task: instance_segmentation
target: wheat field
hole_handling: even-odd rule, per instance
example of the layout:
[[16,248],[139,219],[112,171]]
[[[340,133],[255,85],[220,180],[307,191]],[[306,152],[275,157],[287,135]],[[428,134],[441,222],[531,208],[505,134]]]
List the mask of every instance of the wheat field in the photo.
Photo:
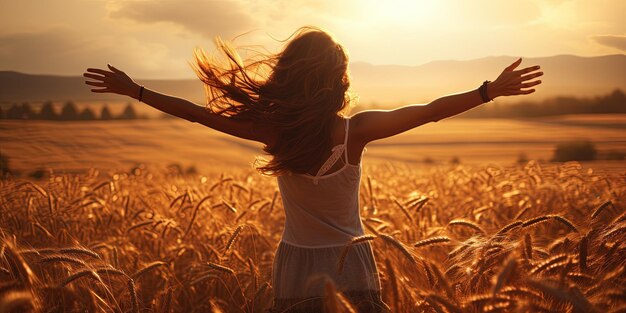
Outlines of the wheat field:
[[[274,254],[282,233],[284,214],[274,179],[260,176],[250,169],[222,173],[186,175],[175,171],[138,166],[128,171],[104,173],[92,168],[87,174],[52,174],[45,182],[11,178],[0,181],[0,312],[262,312],[272,305],[271,271]],[[383,300],[396,312],[626,312],[626,200],[626,174],[599,174],[576,163],[543,165],[533,161],[516,167],[450,165],[416,169],[403,164],[379,164],[364,167],[361,189],[361,215],[367,234],[352,242],[371,241],[383,285]],[[328,312],[352,312],[356,309],[328,282],[324,300]]]

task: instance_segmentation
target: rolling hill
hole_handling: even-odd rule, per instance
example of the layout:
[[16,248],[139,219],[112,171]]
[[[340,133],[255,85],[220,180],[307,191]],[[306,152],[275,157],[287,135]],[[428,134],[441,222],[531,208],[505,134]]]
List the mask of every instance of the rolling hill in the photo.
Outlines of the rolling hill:
[[[375,104],[383,106],[411,103],[423,103],[442,95],[466,90],[477,87],[484,79],[494,80],[505,66],[514,61],[515,57],[499,56],[463,61],[435,61],[417,66],[379,65],[357,62],[350,65],[352,80],[352,87],[358,94],[362,104]],[[626,89],[626,54],[591,57],[584,57],[568,55],[524,59],[522,66],[540,64],[545,73],[541,89],[526,100],[538,100],[559,95],[579,96],[583,97],[607,93],[617,88]],[[49,100],[56,101],[72,100],[82,102],[109,101],[125,101],[126,99],[117,95],[91,93],[82,76],[69,77],[63,76],[27,74],[12,71],[0,71],[0,104],[5,104],[25,101],[36,102]],[[201,103],[204,97],[204,90],[201,82],[197,79],[179,80],[148,80],[138,79],[138,81],[150,88],[171,94],[182,96]]]

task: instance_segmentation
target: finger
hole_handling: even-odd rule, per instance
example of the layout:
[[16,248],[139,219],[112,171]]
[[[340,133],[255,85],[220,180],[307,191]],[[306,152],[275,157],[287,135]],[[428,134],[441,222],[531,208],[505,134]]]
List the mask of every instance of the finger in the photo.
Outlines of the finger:
[[525,81],[538,77],[542,76],[545,73],[541,72],[536,72],[538,73],[534,73],[521,76],[521,81]]
[[533,67],[529,67],[516,71],[514,71],[515,74],[519,74],[521,75],[529,73],[537,70],[540,69],[540,66],[531,66]]
[[534,86],[535,86],[541,83],[541,80],[537,80],[532,82],[526,83],[524,83],[520,85],[520,88],[528,88]]
[[106,76],[113,74],[112,73],[112,72],[107,71],[99,69],[92,68],[88,68],[87,71],[88,72],[100,74]]
[[101,93],[112,92],[112,90],[108,88],[105,88],[101,89],[91,89],[92,92],[97,93]]
[[107,83],[99,82],[85,81],[86,84],[94,86],[103,87],[107,87],[108,85]]
[[525,90],[520,90],[513,94],[520,95],[526,94],[530,94],[536,91],[535,90],[535,89],[529,89]]
[[97,75],[88,73],[84,73],[83,76],[89,78],[99,80],[103,80],[107,77],[101,75]]
[[518,67],[521,63],[522,59],[521,57],[513,63],[507,67],[506,66],[505,71],[511,71]]
[[113,72],[121,74],[123,73],[122,71],[116,68],[109,64],[107,64],[108,68]]

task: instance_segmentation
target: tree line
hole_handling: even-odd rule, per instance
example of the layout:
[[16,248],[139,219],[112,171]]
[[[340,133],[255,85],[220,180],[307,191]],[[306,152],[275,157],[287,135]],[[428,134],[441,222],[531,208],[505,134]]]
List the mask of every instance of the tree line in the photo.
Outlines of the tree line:
[[496,103],[484,105],[463,114],[464,117],[475,118],[528,118],[572,114],[622,114],[626,113],[626,95],[621,89],[617,89],[612,92],[605,95],[589,98],[578,98],[569,96],[563,96],[547,99],[541,102],[536,102],[524,101],[512,104],[502,104]]
[[[564,96],[551,98],[540,102],[532,102],[526,101],[510,104],[493,103],[488,105],[484,105],[464,113],[462,116],[468,118],[528,118],[572,114],[626,114],[626,94],[619,88],[608,94],[591,98],[580,98]],[[76,105],[71,101],[66,102],[59,113],[56,112],[52,101],[46,101],[38,112],[32,109],[29,103],[25,102],[20,105],[14,104],[4,112],[0,106],[0,119],[28,119],[51,120],[100,120],[131,119],[146,118],[138,116],[131,103],[128,103],[120,115],[112,115],[106,103],[97,117],[92,108],[86,107],[79,111]],[[164,113],[160,118],[170,118],[171,116]],[[365,109],[369,107],[361,107]]]
[[106,104],[101,108],[99,116],[90,107],[86,107],[81,110],[79,110],[74,102],[70,101],[65,103],[59,113],[55,108],[52,101],[48,101],[44,103],[39,111],[34,110],[28,102],[20,104],[14,104],[4,112],[0,106],[0,119],[16,119],[21,120],[25,119],[42,120],[59,120],[63,121],[80,120],[127,120],[140,118],[131,103],[127,103],[125,108],[121,113],[116,115],[112,114],[109,108]]

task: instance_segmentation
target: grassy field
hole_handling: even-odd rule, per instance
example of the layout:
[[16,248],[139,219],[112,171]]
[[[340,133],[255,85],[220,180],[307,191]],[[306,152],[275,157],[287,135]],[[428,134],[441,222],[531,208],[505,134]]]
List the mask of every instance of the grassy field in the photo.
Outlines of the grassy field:
[[[243,169],[212,175],[187,175],[138,166],[133,171],[101,172],[94,170],[78,175],[56,175],[37,183],[19,179],[0,180],[0,312],[46,311],[50,312],[262,312],[272,301],[271,266],[285,219],[275,180]],[[365,166],[361,189],[361,214],[367,235],[356,240],[371,240],[383,286],[383,299],[396,312],[623,312],[626,308],[626,253],[625,176],[607,177],[573,163],[544,166],[532,161],[524,166],[433,166],[424,171],[404,163]],[[324,297],[329,312],[352,312],[354,308],[328,283]]]
[[[201,172],[212,172],[229,168],[251,168],[256,155],[261,155],[261,144],[241,140],[216,132],[201,125],[181,120],[165,119],[157,120],[62,122],[40,121],[18,121],[0,120],[0,153],[9,157],[11,169],[27,174],[37,169],[51,168],[60,171],[76,172],[92,167],[102,170],[126,170],[140,163],[158,166],[178,164],[186,168],[193,166]],[[480,119],[451,119],[425,125],[395,137],[371,143],[364,155],[364,164],[374,164],[390,161],[399,161],[419,164],[428,159],[435,163],[446,164],[456,157],[463,164],[488,164],[509,165],[514,164],[522,152],[529,159],[550,160],[556,143],[574,139],[591,139],[600,151],[617,150],[626,152],[626,117],[618,115],[608,116],[570,116],[532,120]],[[595,168],[625,169],[626,162],[596,162],[591,165]]]
[[[0,153],[8,155],[11,169],[18,174],[0,181],[0,312],[208,312],[262,312],[272,304],[271,268],[285,218],[275,179],[258,175],[251,165],[261,145],[235,139],[187,121],[155,120],[83,122],[0,121]],[[626,312],[626,283],[626,162],[549,163],[534,161],[516,164],[520,152],[532,159],[550,160],[555,144],[572,139],[591,138],[600,151],[626,150],[623,117],[568,116],[530,121],[456,119],[430,124],[393,138],[370,144],[364,156],[360,198],[362,219],[367,235],[354,240],[371,240],[383,286],[383,299],[396,312]],[[355,308],[329,283],[324,298],[329,312],[352,312]],[[38,168],[48,173],[38,180],[28,175]],[[450,164],[456,156],[461,164]]]

